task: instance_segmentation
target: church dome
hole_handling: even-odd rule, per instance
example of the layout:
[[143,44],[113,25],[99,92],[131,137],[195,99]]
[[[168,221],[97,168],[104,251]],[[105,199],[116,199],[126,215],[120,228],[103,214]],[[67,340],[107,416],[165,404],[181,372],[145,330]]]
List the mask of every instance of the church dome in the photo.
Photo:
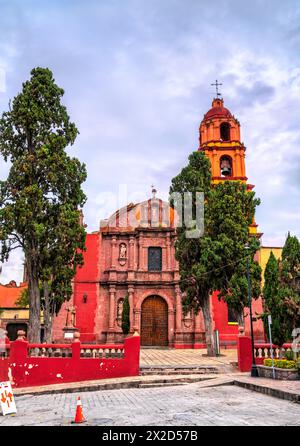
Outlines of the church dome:
[[232,114],[231,113],[228,109],[223,106],[223,99],[219,98],[215,98],[212,103],[212,107],[204,116],[204,120],[208,120],[214,118],[232,118]]

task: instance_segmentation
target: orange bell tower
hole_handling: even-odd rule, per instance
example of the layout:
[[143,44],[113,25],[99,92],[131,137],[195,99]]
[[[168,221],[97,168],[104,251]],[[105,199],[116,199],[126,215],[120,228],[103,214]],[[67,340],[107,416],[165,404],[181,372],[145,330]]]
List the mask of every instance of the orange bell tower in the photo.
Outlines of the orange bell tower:
[[[246,148],[241,141],[240,130],[240,123],[228,109],[224,107],[224,101],[217,89],[220,84],[216,80],[216,84],[211,84],[216,86],[217,93],[217,97],[213,99],[212,107],[204,116],[199,129],[199,150],[204,152],[211,162],[212,178],[213,183],[218,183],[225,180],[238,181],[245,183],[247,182],[245,163],[245,156]],[[257,225],[254,220],[249,229],[250,233],[258,237],[262,235],[257,232]],[[247,184],[247,189],[252,190],[255,186]]]
[[209,158],[211,162],[212,174],[213,182],[217,182],[228,179],[246,182],[247,180],[245,168],[245,153],[246,149],[244,145],[240,140],[240,123],[231,113],[228,109],[224,107],[224,102],[222,98],[218,97],[213,99],[212,108],[205,114],[200,126],[200,145],[199,150],[203,150]]

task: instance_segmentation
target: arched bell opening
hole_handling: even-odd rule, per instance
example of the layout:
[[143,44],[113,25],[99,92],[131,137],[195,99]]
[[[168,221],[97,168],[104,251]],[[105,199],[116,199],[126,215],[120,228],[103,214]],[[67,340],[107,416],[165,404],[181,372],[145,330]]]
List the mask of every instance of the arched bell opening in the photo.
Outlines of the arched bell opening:
[[231,177],[233,176],[232,163],[232,158],[226,155],[224,156],[222,156],[220,160],[220,167],[221,177]]
[[222,122],[220,126],[220,139],[223,141],[229,141],[230,139],[230,124],[227,122]]

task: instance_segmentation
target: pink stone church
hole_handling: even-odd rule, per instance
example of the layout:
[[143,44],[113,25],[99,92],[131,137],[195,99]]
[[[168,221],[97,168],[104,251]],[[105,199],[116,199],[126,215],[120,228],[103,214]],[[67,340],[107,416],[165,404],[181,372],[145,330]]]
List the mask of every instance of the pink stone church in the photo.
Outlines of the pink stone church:
[[[122,342],[124,338],[121,327],[123,301],[126,295],[129,297],[131,334],[136,331],[140,332],[142,346],[160,346],[178,348],[203,348],[205,344],[205,332],[202,312],[196,315],[192,312],[185,315],[182,310],[182,297],[179,286],[179,270],[175,255],[174,245],[176,238],[176,217],[169,204],[156,197],[155,189],[152,197],[142,203],[130,204],[126,207],[117,211],[106,220],[102,221],[99,230],[87,235],[84,267],[78,269],[74,282],[74,292],[72,300],[64,304],[54,323],[54,341],[63,341],[68,309],[75,308],[76,314],[75,326],[81,332],[81,342],[116,343]],[[212,166],[213,182],[229,179],[247,182],[244,161],[246,149],[240,140],[239,122],[223,104],[223,100],[218,98],[213,101],[212,108],[205,114],[200,126],[199,150],[203,150],[211,160]],[[232,346],[236,344],[238,332],[238,324],[224,302],[219,301],[216,293],[211,296],[214,329],[219,332],[221,346]],[[256,340],[264,340],[262,321],[253,319]],[[253,301],[253,315],[262,313],[262,301]],[[249,312],[245,310],[245,329],[249,331]],[[256,229],[255,221],[250,229],[254,236],[260,237]]]

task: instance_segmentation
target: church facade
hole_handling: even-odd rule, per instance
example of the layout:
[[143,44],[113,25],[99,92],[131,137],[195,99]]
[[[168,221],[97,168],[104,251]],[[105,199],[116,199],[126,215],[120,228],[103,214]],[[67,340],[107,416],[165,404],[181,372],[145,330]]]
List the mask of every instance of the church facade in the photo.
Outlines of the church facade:
[[[179,348],[201,348],[205,346],[205,332],[202,312],[196,315],[191,312],[184,314],[181,303],[182,297],[179,286],[179,272],[178,263],[175,258],[176,216],[169,204],[156,197],[156,191],[153,189],[153,196],[142,203],[132,203],[116,212],[109,218],[101,222],[99,230],[87,235],[84,267],[78,269],[74,282],[74,291],[72,300],[64,304],[54,322],[53,336],[55,341],[63,341],[63,329],[66,324],[66,315],[71,306],[76,310],[76,328],[81,332],[81,342],[117,343],[122,342],[124,338],[121,327],[124,298],[128,296],[130,307],[130,332],[139,331],[142,346],[161,346]],[[254,186],[247,183],[245,165],[245,147],[241,140],[239,122],[224,105],[223,100],[218,96],[213,100],[212,107],[205,115],[200,125],[199,150],[204,151],[211,161],[213,182],[218,182],[226,180],[245,182],[250,190]],[[216,292],[211,297],[214,329],[219,331],[221,345],[235,345],[238,333],[238,324],[227,307],[227,303],[218,300]],[[260,320],[254,321],[256,340],[264,340],[263,326]],[[262,313],[262,301],[253,301],[253,313]],[[257,230],[257,225],[254,220],[248,231],[254,236],[261,237]],[[245,320],[246,332],[250,329],[246,310]]]

